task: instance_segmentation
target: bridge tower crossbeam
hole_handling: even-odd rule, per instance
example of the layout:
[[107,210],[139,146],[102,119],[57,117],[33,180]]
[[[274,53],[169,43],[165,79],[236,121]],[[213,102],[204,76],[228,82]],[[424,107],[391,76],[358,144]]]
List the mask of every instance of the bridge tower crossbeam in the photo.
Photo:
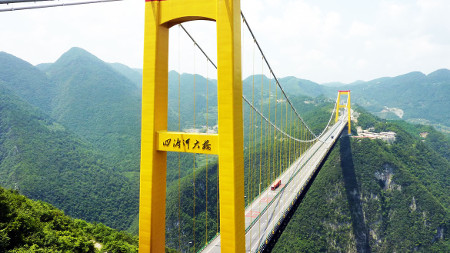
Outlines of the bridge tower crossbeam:
[[[340,108],[345,108],[347,109],[348,125],[348,134],[352,133],[351,132],[351,105],[350,90],[339,90],[338,93],[336,108],[336,118],[335,122],[337,123],[339,119],[339,112]],[[341,98],[340,100],[341,95],[347,95],[347,100],[346,104],[342,105],[340,103]]]

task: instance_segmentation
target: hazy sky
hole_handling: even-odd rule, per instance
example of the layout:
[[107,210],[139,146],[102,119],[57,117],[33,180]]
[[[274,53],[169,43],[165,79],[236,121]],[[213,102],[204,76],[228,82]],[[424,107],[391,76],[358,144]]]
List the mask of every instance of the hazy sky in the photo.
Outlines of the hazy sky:
[[[369,80],[384,76],[394,76],[413,71],[421,71],[427,74],[441,68],[450,68],[450,0],[444,0],[289,0],[241,0],[241,7],[277,76],[294,76],[321,83],[334,81],[351,82],[358,80]],[[45,62],[54,62],[62,53],[75,46],[82,47],[107,62],[119,62],[135,68],[142,68],[143,48],[144,0],[126,0],[122,2],[8,12],[0,12],[0,50],[13,54],[33,64]],[[189,42],[178,28],[171,29],[171,57],[170,68],[183,72],[193,72],[205,74],[204,60],[199,53],[192,53],[193,44]],[[215,26],[213,22],[188,22],[186,26],[210,55],[215,59]],[[243,34],[243,76],[261,72],[260,58],[256,53],[253,57],[253,46],[246,30]]]

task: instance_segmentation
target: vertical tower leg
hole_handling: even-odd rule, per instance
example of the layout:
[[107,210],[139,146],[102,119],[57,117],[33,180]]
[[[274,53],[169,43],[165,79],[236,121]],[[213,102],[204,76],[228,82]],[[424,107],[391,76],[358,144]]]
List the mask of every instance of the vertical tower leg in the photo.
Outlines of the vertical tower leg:
[[347,105],[348,117],[348,134],[351,134],[351,107],[350,100],[351,102],[350,95],[350,90],[348,93]]
[[340,95],[341,95],[339,91],[338,94],[336,108],[336,115],[335,122],[337,123],[339,119],[340,102]]
[[221,0],[217,2],[217,35],[218,65],[218,113],[219,135],[219,184],[220,206],[221,248],[221,252],[245,252],[244,185],[243,144],[242,88],[241,67],[241,57],[240,0]]
[[146,15],[145,22],[143,83],[142,96],[142,118],[141,141],[140,189],[139,237],[139,247],[141,253],[156,252],[165,252],[165,222],[166,174],[166,152],[157,151],[156,131],[167,129],[168,71],[168,28],[161,26],[157,23],[160,10],[158,2],[150,4],[146,4],[146,13],[154,13],[154,15]]

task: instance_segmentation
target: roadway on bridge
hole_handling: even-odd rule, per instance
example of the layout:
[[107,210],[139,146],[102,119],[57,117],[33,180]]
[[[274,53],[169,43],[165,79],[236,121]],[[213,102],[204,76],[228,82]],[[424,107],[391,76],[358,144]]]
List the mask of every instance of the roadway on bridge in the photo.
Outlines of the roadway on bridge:
[[[291,207],[311,178],[323,160],[346,125],[345,116],[334,125],[302,156],[298,159],[279,177],[274,181],[281,179],[282,184],[277,190],[273,191],[269,187],[263,192],[245,209],[246,247],[246,252],[257,252],[266,242],[269,237],[284,218],[284,214]],[[207,253],[220,252],[220,234],[206,247],[201,251]]]

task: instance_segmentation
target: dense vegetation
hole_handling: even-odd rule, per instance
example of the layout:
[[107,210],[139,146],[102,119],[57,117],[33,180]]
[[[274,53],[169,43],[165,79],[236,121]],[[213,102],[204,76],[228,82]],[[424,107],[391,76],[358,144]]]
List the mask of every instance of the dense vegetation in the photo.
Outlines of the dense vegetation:
[[379,140],[358,140],[343,136],[328,158],[305,198],[296,211],[274,249],[275,252],[308,252],[331,251],[386,252],[408,252],[412,251],[429,252],[449,252],[450,242],[448,238],[448,229],[450,225],[449,206],[449,180],[450,164],[436,152],[429,148],[418,138],[414,138],[399,126],[393,123],[384,123],[372,116],[366,115],[365,123],[370,118],[380,130],[388,130],[397,132],[397,140],[391,146]]
[[63,126],[16,97],[2,87],[0,93],[0,149],[1,153],[0,168],[0,185],[11,188],[15,188],[28,197],[49,202],[62,209],[71,216],[88,220],[102,222],[114,227],[124,229],[128,227],[131,222],[131,216],[137,212],[138,193],[135,186],[123,175],[107,165],[104,158],[89,145],[68,131]]
[[4,52],[0,52],[0,82],[2,82],[2,86],[14,92],[15,94],[31,104],[40,108],[44,111],[50,111],[52,106],[52,100],[55,95],[55,84],[42,72],[31,64]]
[[[74,48],[62,56],[57,62],[36,67],[5,53],[0,53],[0,185],[14,188],[28,197],[47,201],[74,217],[104,223],[109,226],[137,233],[141,73],[120,64],[107,64],[82,49]],[[376,132],[393,131],[397,133],[397,141],[390,145],[380,141],[341,139],[334,150],[275,248],[276,252],[359,251],[366,249],[378,252],[431,251],[442,252],[449,251],[448,235],[449,219],[449,138],[429,126],[413,125],[400,121],[385,121],[371,115],[361,108],[354,107],[360,114],[357,124],[365,129],[373,126]],[[217,156],[182,154],[168,153],[166,217],[166,241],[168,246],[186,251],[193,247],[194,211],[195,204],[195,242],[197,250],[217,233]],[[130,248],[119,252],[133,251],[135,239],[111,230],[100,224],[90,224],[63,216],[61,211],[48,211],[65,220],[43,218],[49,205],[41,202],[36,203],[36,215],[23,211],[10,201],[0,197],[0,227],[0,248],[22,252],[39,248],[45,252],[72,251],[81,252],[93,250],[93,240],[107,248],[114,244],[120,248],[126,243]],[[448,94],[448,72],[441,70],[426,76],[416,73],[394,78],[384,78],[363,84],[352,84],[352,99],[362,104],[372,112],[379,112],[385,105],[405,109],[405,118],[425,118],[433,123],[445,121],[447,105],[442,95]],[[205,132],[207,122],[210,129],[217,124],[217,81],[198,76],[169,72],[169,130],[190,129]],[[296,108],[314,132],[318,135],[328,121],[334,102],[335,88],[327,88],[306,80],[287,77],[280,80]],[[271,147],[259,142],[258,133],[250,149],[248,133],[245,138],[245,183],[252,182],[245,190],[246,205],[257,195],[259,182],[259,161],[261,157],[263,187],[268,185],[273,177],[273,167],[282,168],[288,163],[287,143],[282,137],[275,141],[283,158],[275,165],[264,156]],[[262,75],[245,79],[243,83],[243,94],[267,115],[269,107],[272,112],[271,120],[275,120],[274,111],[285,112],[286,104],[272,81]],[[250,132],[250,109],[244,102],[244,132]],[[33,203],[16,193],[2,190],[7,199],[21,199],[22,203]],[[419,100],[422,108],[412,113],[404,103]],[[379,98],[384,88],[399,101],[393,104],[386,98]],[[437,111],[428,107],[436,104],[435,98],[440,99],[441,118],[437,119]],[[17,226],[9,224],[20,224],[24,234],[18,239],[11,235],[17,232]],[[407,83],[412,83],[406,95],[396,96]],[[58,227],[54,222],[66,224],[50,233],[48,228]],[[286,120],[286,114],[278,113],[276,121]],[[418,100],[417,89],[423,99]],[[195,167],[195,194],[194,189],[194,163]],[[194,104],[194,79],[195,83],[195,109]],[[181,113],[178,119],[179,100]],[[424,89],[434,94],[423,93]],[[57,238],[60,234],[68,237]]]
[[426,75],[419,72],[414,72],[399,76],[393,77],[385,77],[365,82],[361,81],[350,84],[338,84],[327,86],[317,84],[313,82],[292,77],[281,78],[280,81],[285,88],[286,92],[297,95],[305,95],[315,97],[322,95],[332,98],[336,97],[337,90],[345,90],[350,89],[352,94],[352,102],[356,103],[362,106],[372,113],[384,118],[391,119],[400,119],[422,124],[427,124],[432,125],[449,134],[450,132],[450,101],[447,96],[450,92],[450,70],[446,69],[441,69]]
[[40,252],[44,253],[55,252],[111,252],[115,253],[138,252],[137,245],[138,240],[136,236],[132,236],[123,232],[119,232],[108,227],[100,223],[88,223],[82,220],[70,218],[61,211],[50,205],[41,201],[33,201],[17,193],[17,191],[6,190],[0,187],[0,252],[9,252],[13,253],[26,252]]
[[395,120],[395,124],[399,126],[413,136],[418,137],[420,136],[421,141],[424,143],[443,157],[450,161],[450,137],[430,126],[425,125],[413,124],[406,123],[405,121]]
[[59,122],[64,125],[99,149],[115,168],[125,171],[137,172],[139,168],[139,160],[140,108],[140,91],[132,81],[117,72],[106,63],[80,48],[72,48],[51,65],[46,72],[52,81],[56,83],[56,94],[52,102],[52,108],[50,115]]
[[5,53],[0,53],[0,73],[1,97],[0,120],[1,136],[0,185],[17,189],[28,197],[47,201],[74,217],[102,222],[114,228],[127,229],[130,225],[138,211],[138,190],[140,109],[139,90],[137,86],[110,66],[82,49],[72,48],[55,63],[42,65],[37,68],[26,62]]
[[365,83],[343,87],[339,88],[351,89],[356,102],[379,116],[390,119],[399,119],[401,118],[389,110],[383,110],[385,106],[391,108],[400,108],[404,113],[401,119],[424,123],[441,124],[446,126],[450,126],[449,109],[450,107],[449,100],[445,98],[450,91],[450,70],[443,69],[434,72],[428,75],[425,75],[419,72],[414,72],[391,78],[381,78]]

